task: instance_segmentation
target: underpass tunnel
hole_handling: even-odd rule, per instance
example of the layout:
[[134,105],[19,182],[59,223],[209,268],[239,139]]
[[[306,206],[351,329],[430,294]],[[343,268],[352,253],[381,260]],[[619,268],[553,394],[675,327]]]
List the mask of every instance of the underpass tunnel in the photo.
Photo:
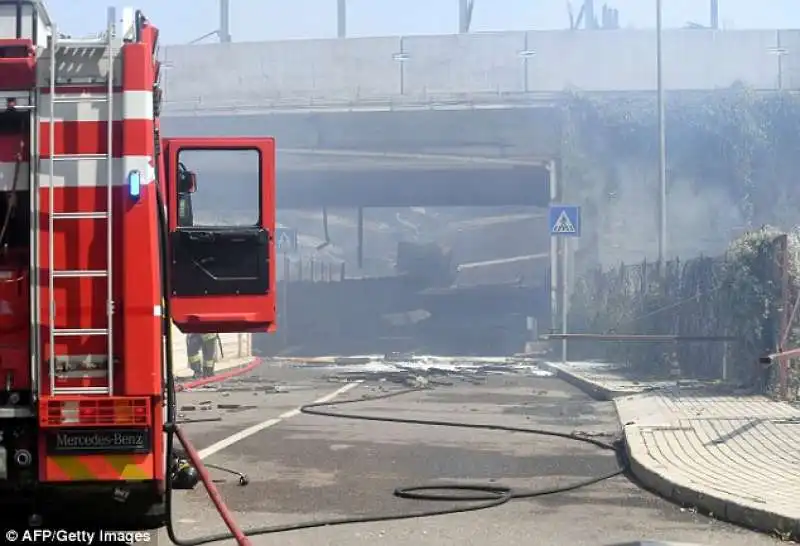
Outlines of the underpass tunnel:
[[[279,303],[278,332],[254,341],[263,354],[300,354],[305,355],[381,353],[403,351],[457,354],[511,354],[523,351],[539,330],[548,328],[551,321],[550,242],[546,208],[550,200],[550,163],[451,157],[449,166],[433,155],[382,154],[383,168],[358,172],[354,183],[353,171],[337,172],[329,162],[319,175],[305,178],[290,166],[301,163],[307,173],[317,150],[281,150],[278,199],[280,229],[292,232],[298,247],[282,248],[278,261]],[[471,176],[476,181],[484,173],[480,184],[463,183]],[[352,166],[355,152],[346,152]]]

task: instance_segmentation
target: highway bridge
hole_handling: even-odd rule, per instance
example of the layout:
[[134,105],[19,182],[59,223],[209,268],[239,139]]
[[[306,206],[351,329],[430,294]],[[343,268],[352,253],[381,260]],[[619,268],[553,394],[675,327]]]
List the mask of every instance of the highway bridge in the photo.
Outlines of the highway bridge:
[[[575,90],[602,95],[653,94],[656,85],[655,32],[644,30],[579,30],[478,33],[437,36],[414,36],[172,46],[163,48],[164,128],[167,134],[274,134],[279,140],[279,207],[358,206],[547,204],[550,198],[548,166],[558,159],[562,139],[559,101],[565,91]],[[664,78],[666,91],[709,92],[740,83],[761,91],[796,90],[800,85],[800,30],[664,30]]]

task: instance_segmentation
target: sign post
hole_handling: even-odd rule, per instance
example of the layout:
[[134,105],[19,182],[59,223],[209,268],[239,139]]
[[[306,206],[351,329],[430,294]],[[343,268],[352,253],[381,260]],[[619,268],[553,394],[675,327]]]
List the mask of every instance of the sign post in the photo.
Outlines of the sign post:
[[[549,207],[549,221],[551,237],[561,238],[561,250],[562,254],[561,269],[561,334],[567,334],[568,326],[568,278],[569,252],[568,239],[580,237],[581,221],[580,207],[575,205],[555,204]],[[567,358],[567,340],[565,335],[562,339],[562,364],[566,366]]]
[[279,315],[280,319],[283,344],[285,349],[288,344],[288,300],[290,268],[288,265],[288,254],[297,251],[298,245],[298,233],[297,229],[284,227],[277,227],[275,235],[277,252],[284,257],[284,279],[281,302],[281,311]]

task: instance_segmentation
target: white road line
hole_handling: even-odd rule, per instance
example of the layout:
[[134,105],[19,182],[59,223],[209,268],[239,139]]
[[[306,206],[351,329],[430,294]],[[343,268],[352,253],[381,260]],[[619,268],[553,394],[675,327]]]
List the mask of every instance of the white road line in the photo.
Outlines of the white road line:
[[[198,455],[202,460],[210,456],[261,431],[271,427],[285,420],[301,414],[299,406],[298,408],[288,411],[280,415],[276,418],[270,419],[249,427],[233,434],[199,451]],[[314,401],[313,404],[319,404],[328,402],[340,395],[358,386],[362,381],[349,383],[333,392]]]

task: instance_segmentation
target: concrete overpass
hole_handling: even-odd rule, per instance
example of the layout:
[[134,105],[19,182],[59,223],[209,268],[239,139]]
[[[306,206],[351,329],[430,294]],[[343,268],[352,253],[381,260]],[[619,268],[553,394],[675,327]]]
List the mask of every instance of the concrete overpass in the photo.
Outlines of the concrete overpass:
[[[568,89],[600,94],[652,93],[655,89],[655,34],[648,30],[598,30],[477,33],[442,36],[416,36],[174,46],[162,48],[165,128],[166,134],[273,134],[280,140],[280,208],[365,205],[508,204],[545,205],[549,199],[547,163],[559,155],[562,137],[559,98]],[[667,91],[707,92],[740,82],[760,91],[800,89],[800,30],[730,31],[687,29],[664,31],[664,74]]]
[[[516,206],[523,205],[545,207],[550,200],[549,189],[551,162],[544,160],[436,154],[376,152],[355,150],[280,149],[278,161],[280,172],[277,193],[278,207],[284,209],[317,208],[323,206],[338,208],[381,207]],[[203,178],[209,180],[227,180],[236,175],[237,165],[231,164],[203,172]],[[248,172],[241,172],[245,177],[252,172],[252,166],[247,166]]]
[[[261,114],[169,116],[164,119],[164,133],[176,135],[276,135],[279,145],[279,167],[278,204],[280,208],[305,208],[323,206],[497,206],[525,204],[544,207],[549,200],[548,167],[560,141],[558,112],[548,107],[516,111],[388,112],[365,113]],[[554,145],[542,146],[547,141]]]

